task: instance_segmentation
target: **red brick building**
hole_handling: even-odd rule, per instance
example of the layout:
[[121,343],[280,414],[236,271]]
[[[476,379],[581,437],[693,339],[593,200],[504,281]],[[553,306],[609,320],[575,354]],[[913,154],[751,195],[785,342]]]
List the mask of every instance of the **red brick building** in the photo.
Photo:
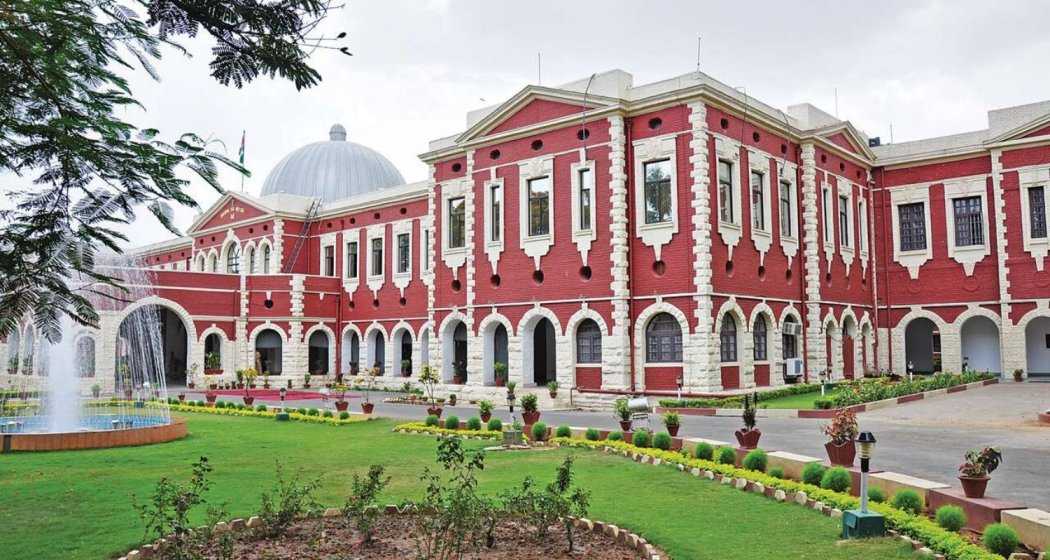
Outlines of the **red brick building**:
[[[400,384],[427,362],[465,393],[495,384],[496,363],[506,364],[510,379],[528,387],[552,382],[586,391],[707,392],[783,384],[787,375],[853,377],[880,370],[961,370],[1050,372],[1050,280],[1045,192],[1050,183],[1050,101],[989,112],[987,130],[886,146],[808,103],[777,110],[703,74],[693,73],[641,86],[620,70],[556,87],[530,86],[498,105],[469,113],[464,132],[434,141],[421,157],[430,167],[430,180],[408,185],[382,155],[346,140],[342,127],[333,127],[330,139],[295,151],[274,168],[259,197],[229,192],[195,222],[185,237],[138,251],[156,275],[157,296],[135,305],[159,305],[171,315],[172,369],[176,374],[210,354],[225,378],[252,363],[291,380],[380,365],[389,384]],[[113,334],[128,309],[105,316],[102,333],[89,333],[98,347],[97,376],[112,377]]]

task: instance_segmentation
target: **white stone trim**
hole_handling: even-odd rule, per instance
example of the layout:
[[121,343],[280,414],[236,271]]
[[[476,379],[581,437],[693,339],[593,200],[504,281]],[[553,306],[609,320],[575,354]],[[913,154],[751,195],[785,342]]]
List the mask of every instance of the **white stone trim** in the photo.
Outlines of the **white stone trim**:
[[[572,238],[582,259],[583,264],[587,266],[590,247],[595,239],[598,226],[596,203],[597,177],[596,166],[594,160],[585,160],[570,164],[572,225]],[[589,196],[590,219],[589,228],[585,229],[580,229],[581,207],[581,199],[579,195],[581,187],[580,180],[580,173],[585,170],[589,170],[592,180]]]
[[283,264],[283,249],[284,223],[283,219],[278,218],[274,219],[272,251],[271,258],[271,274],[277,274],[281,273]]
[[[755,248],[760,253],[760,265],[764,265],[764,259],[772,244],[773,228],[777,226],[772,223],[771,181],[772,169],[768,155],[760,151],[748,149],[747,200],[752,216],[750,226],[751,239]],[[751,173],[760,173],[762,180],[763,229],[754,228],[754,216],[755,210],[752,195]]]
[[[366,265],[366,284],[372,292],[374,298],[378,298],[378,292],[383,286],[385,282],[387,266],[390,261],[390,252],[386,238],[386,224],[376,224],[366,228],[366,245],[367,254],[365,259]],[[381,273],[377,275],[373,275],[373,257],[372,244],[375,239],[382,239],[383,251],[383,260]]]
[[[341,274],[343,289],[352,296],[359,287],[362,271],[362,258],[361,228],[343,229],[341,249],[343,260],[343,264]],[[357,242],[356,270],[358,274],[354,277],[348,276],[348,250],[350,243]]]
[[[708,127],[706,106],[701,101],[688,104],[691,135],[689,147],[691,152],[689,160],[691,165],[690,178],[691,203],[693,211],[692,218],[693,250],[693,281],[696,291],[693,315],[695,322],[694,338],[703,342],[709,339],[713,325],[712,277],[711,224],[712,209],[710,190],[710,139]],[[704,344],[695,353],[693,359],[693,372],[685,379],[692,387],[712,385],[709,365],[714,362],[711,345]]]
[[847,235],[843,235],[840,230],[839,234],[839,253],[842,261],[845,265],[847,277],[849,275],[856,253],[858,243],[854,200],[855,200],[853,183],[838,178],[835,206],[836,212],[835,221],[836,227],[840,228],[838,212],[841,212],[842,197],[845,196],[847,224]]
[[[963,265],[966,276],[972,276],[975,265],[990,254],[990,236],[987,189],[987,182],[985,177],[980,177],[963,181],[952,181],[944,183],[944,199],[946,220],[948,257]],[[956,245],[955,233],[956,233],[953,203],[953,199],[971,197],[980,196],[981,206],[981,222],[983,243],[979,245],[960,247]]]
[[[721,136],[715,136],[716,160],[715,172],[716,176],[715,201],[714,211],[718,221],[718,231],[723,241],[728,246],[728,259],[732,260],[733,250],[739,243],[742,233],[742,197],[740,159],[740,143]],[[731,164],[732,191],[736,198],[733,205],[733,222],[726,222],[721,219],[721,190],[717,181],[720,160]]]
[[[273,245],[269,239],[263,238],[258,242],[258,259],[258,274],[275,274],[280,272],[279,267],[275,265],[275,256],[276,252],[273,248]],[[270,255],[268,263],[266,260],[266,249],[270,248]]]
[[[258,249],[255,240],[253,239],[243,243],[241,251],[241,276],[257,274],[257,270],[259,261],[258,256]],[[248,257],[250,253],[255,258],[249,259]]]
[[[446,266],[452,269],[454,278],[458,277],[458,269],[465,264],[468,250],[472,243],[467,226],[468,220],[467,216],[472,214],[473,209],[469,203],[468,193],[472,191],[472,182],[468,179],[460,179],[441,184],[441,206],[438,210],[442,216],[441,249],[442,259]],[[464,246],[455,248],[449,247],[451,222],[449,212],[449,201],[459,197],[464,197],[465,214],[464,223]]]
[[[1023,234],[1023,249],[1030,254],[1035,261],[1037,270],[1041,272],[1044,270],[1044,262],[1050,250],[1050,231],[1045,238],[1031,238],[1031,225],[1028,190],[1034,187],[1044,187],[1044,209],[1047,205],[1046,201],[1050,196],[1050,167],[1038,167],[1018,170],[1022,230]],[[1050,223],[1046,221],[1050,216],[1050,211],[1044,217],[1044,223]],[[1001,247],[1000,252],[1005,251]]]
[[835,190],[827,179],[826,174],[824,179],[820,184],[820,199],[822,246],[825,259],[829,269],[836,251],[836,241],[837,215],[835,211],[837,203],[837,198]]
[[[678,232],[678,195],[676,134],[670,134],[633,141],[634,155],[633,166],[635,179],[634,190],[635,234],[648,246],[654,250],[656,260],[661,260],[662,247]],[[645,183],[644,165],[648,163],[668,159],[671,169],[670,183],[671,221],[652,224],[645,224],[645,199],[644,195]]]
[[[410,284],[412,278],[414,267],[412,253],[412,248],[414,243],[413,234],[413,219],[407,219],[391,223],[391,251],[390,260],[393,284],[399,289],[400,295],[403,298],[406,287]],[[399,272],[398,267],[400,259],[398,237],[403,234],[408,234],[408,268],[406,272]]]
[[785,219],[779,207],[781,189],[787,186],[790,205],[790,236],[784,236],[780,228],[780,222],[775,225],[781,248],[788,261],[788,267],[792,267],[793,259],[797,256],[799,249],[799,222],[798,201],[797,166],[785,160],[778,160],[777,195],[776,202],[780,220]]
[[862,189],[857,199],[856,208],[856,214],[858,218],[857,236],[857,240],[862,268],[862,272],[866,274],[869,263],[870,247],[869,237],[870,233],[869,206],[864,189]]
[[608,346],[603,345],[603,357],[609,367],[603,369],[602,388],[621,389],[629,387],[631,347],[629,333],[630,326],[629,305],[629,259],[628,250],[629,238],[628,224],[626,136],[623,116],[615,115],[608,118],[610,140],[609,165],[610,178],[609,183],[610,208],[609,232],[611,271],[610,292],[612,296],[611,333],[607,340]]
[[[317,272],[318,276],[329,277],[336,277],[340,276],[337,269],[338,257],[336,253],[336,232],[328,232],[319,236],[319,248],[317,256],[317,261],[318,265]],[[324,249],[327,247],[332,247],[333,255],[333,274],[330,276],[325,273],[324,262]]]
[[[506,241],[506,186],[503,178],[495,177],[495,166],[491,170],[493,178],[483,183],[484,192],[483,194],[484,214],[483,228],[484,250],[494,274],[498,274],[498,266],[501,255],[505,249]],[[500,195],[499,220],[499,240],[492,240],[493,219],[492,210],[493,197],[492,193],[494,187],[498,187]]]
[[435,242],[434,238],[433,215],[423,216],[419,221],[420,237],[420,252],[419,259],[420,277],[428,287],[432,285],[434,275],[433,270]]
[[[893,260],[908,270],[910,278],[914,280],[918,278],[920,268],[932,258],[934,241],[932,233],[930,210],[929,184],[924,184],[911,187],[890,189],[891,203],[890,207],[893,249]],[[924,208],[926,245],[925,249],[909,251],[901,251],[899,215],[898,206],[912,203],[922,203]]]
[[[525,254],[533,259],[535,269],[539,270],[541,258],[547,254],[554,243],[556,226],[555,219],[556,194],[557,190],[553,166],[554,162],[553,156],[543,156],[518,162],[519,170],[519,231],[521,247]],[[549,190],[548,197],[548,218],[549,230],[547,234],[533,236],[529,236],[529,181],[545,177],[548,179]]]

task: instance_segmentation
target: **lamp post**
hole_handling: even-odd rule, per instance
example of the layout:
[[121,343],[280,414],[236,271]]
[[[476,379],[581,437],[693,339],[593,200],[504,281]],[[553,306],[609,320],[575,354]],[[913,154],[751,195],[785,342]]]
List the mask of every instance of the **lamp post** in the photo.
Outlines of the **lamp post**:
[[286,397],[287,393],[287,389],[283,387],[279,389],[279,395],[282,411],[284,408],[284,404]]
[[914,365],[913,361],[909,361],[907,366],[907,370],[909,382],[913,381]]
[[850,510],[843,513],[843,538],[857,538],[880,537],[885,535],[885,519],[880,513],[868,511],[868,474],[870,470],[870,461],[876,440],[871,432],[866,431],[860,433],[857,440],[860,450],[861,465],[860,482],[860,505],[859,510]]

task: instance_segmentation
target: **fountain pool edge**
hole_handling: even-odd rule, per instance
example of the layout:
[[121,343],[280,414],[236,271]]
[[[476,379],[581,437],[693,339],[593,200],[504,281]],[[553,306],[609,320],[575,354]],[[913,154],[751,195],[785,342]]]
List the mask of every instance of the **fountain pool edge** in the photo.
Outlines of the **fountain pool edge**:
[[173,441],[185,437],[188,433],[185,419],[173,417],[171,423],[128,429],[54,433],[24,433],[2,434],[2,444],[0,452],[76,450],[146,445]]

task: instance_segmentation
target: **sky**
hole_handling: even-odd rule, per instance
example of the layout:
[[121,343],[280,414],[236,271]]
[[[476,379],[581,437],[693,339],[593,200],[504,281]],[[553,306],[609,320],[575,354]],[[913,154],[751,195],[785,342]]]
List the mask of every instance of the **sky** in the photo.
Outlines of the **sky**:
[[[236,157],[243,130],[250,177],[244,181],[244,191],[256,195],[270,169],[287,153],[307,143],[327,139],[328,128],[337,121],[348,129],[348,139],[372,147],[390,158],[408,182],[426,179],[427,171],[416,155],[426,151],[430,140],[463,131],[468,110],[502,102],[528,84],[557,85],[617,67],[634,75],[635,86],[696,70],[699,35],[702,71],[777,108],[807,101],[835,114],[850,121],[870,135],[897,142],[985,128],[986,110],[1050,99],[1050,3],[1044,1],[968,2],[871,1],[739,2],[603,0],[599,1],[349,0],[320,27],[329,36],[345,30],[352,58],[328,51],[315,52],[310,62],[324,77],[319,86],[301,92],[282,79],[261,78],[240,89],[220,85],[208,75],[210,39],[183,40],[192,57],[169,50],[157,65],[162,80],[154,81],[142,71],[127,76],[144,109],[130,109],[124,117],[138,125],[158,128],[167,139],[189,131],[223,142],[230,157]],[[144,212],[129,229],[135,246],[172,238],[153,218]],[[205,210],[220,195],[198,181],[189,190]],[[176,207],[175,224],[185,230],[198,211]],[[223,172],[224,187],[240,191],[241,182],[236,173]]]

